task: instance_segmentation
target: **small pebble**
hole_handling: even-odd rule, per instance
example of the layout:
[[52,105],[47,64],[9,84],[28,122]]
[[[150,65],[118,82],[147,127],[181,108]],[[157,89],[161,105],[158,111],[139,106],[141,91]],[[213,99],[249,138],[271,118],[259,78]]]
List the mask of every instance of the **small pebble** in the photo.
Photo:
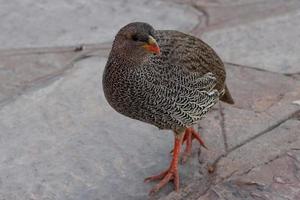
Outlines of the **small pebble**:
[[285,182],[282,178],[277,176],[278,177],[274,177],[274,181],[281,184],[284,184]]
[[210,164],[209,163],[207,167],[208,169],[209,174],[210,173],[214,173],[215,171],[215,166],[214,166]]

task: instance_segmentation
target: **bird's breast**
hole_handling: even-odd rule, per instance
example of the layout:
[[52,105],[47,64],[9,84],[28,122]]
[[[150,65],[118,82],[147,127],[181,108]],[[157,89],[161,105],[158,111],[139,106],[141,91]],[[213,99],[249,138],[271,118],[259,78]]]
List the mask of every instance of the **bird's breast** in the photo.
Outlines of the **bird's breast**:
[[104,72],[103,77],[103,88],[105,96],[108,102],[116,111],[120,113],[128,116],[128,113],[133,109],[133,105],[135,97],[134,96],[133,91],[136,91],[136,87],[132,70],[130,70],[122,69],[125,67],[115,66],[114,66],[110,65],[112,66],[107,66]]

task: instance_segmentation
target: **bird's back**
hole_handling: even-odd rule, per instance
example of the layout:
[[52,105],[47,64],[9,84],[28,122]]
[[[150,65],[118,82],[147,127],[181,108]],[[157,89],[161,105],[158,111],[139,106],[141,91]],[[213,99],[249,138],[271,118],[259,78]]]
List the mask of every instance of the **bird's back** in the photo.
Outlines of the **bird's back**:
[[201,40],[195,37],[183,33],[178,31],[168,30],[158,30],[155,32],[155,36],[159,45],[161,48],[161,55],[158,57],[152,57],[153,61],[151,62],[158,62],[158,60],[162,60],[166,63],[170,63],[167,66],[171,68],[175,65],[183,69],[177,73],[191,73],[189,74],[197,73],[200,77],[209,72],[213,73],[216,78],[217,82],[215,87],[219,92],[223,94],[220,98],[223,101],[228,103],[233,104],[234,102],[228,89],[225,83],[226,73],[223,62],[212,48]]

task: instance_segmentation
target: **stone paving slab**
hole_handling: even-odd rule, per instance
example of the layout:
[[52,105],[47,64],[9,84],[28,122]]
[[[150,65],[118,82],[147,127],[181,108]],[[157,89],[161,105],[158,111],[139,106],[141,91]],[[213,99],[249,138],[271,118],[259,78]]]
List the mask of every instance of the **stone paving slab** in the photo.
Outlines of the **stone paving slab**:
[[258,68],[281,73],[296,73],[300,72],[300,60],[299,55],[300,49],[298,44],[300,39],[300,8],[299,10],[286,14],[237,26],[221,29],[217,29],[213,31],[209,31],[202,34],[201,37],[216,50],[224,61]]
[[291,149],[299,147],[300,144],[299,139],[300,121],[292,118],[281,124],[278,128],[274,128],[274,129],[247,143],[239,148],[232,151],[223,159],[218,163],[218,177],[221,179],[230,176],[234,173],[241,174],[250,170],[256,166],[260,165],[273,159]]
[[[4,198],[17,198],[32,196],[39,198],[53,198],[74,199],[79,193],[85,198],[93,198],[97,196],[113,199],[136,199],[145,198],[152,184],[141,184],[142,179],[146,176],[157,172],[165,168],[171,158],[168,153],[172,146],[172,134],[163,134],[155,128],[140,122],[128,119],[116,113],[109,107],[104,99],[101,88],[101,76],[106,58],[92,58],[75,63],[62,74],[58,74],[54,71],[45,71],[50,75],[54,73],[56,79],[51,79],[45,84],[43,79],[33,89],[23,92],[15,101],[2,105],[0,129],[2,134],[2,169],[5,186],[1,193]],[[210,150],[208,154],[203,150],[200,154],[198,146],[194,145],[194,153],[189,163],[181,167],[180,171],[182,187],[196,179],[207,180],[203,171],[207,170],[205,160],[212,161],[225,152],[221,124],[221,117],[218,109],[214,109],[200,124],[200,130]],[[116,185],[125,185],[129,183],[132,187],[128,189],[121,187],[120,190],[108,189]],[[165,188],[155,199],[172,191],[172,186]],[[48,57],[43,56],[30,57],[37,62],[41,60],[48,61]],[[62,61],[69,60],[68,56],[62,54],[62,58]],[[66,187],[69,193],[59,190],[60,187]],[[69,179],[69,185],[65,185],[63,179]],[[127,164],[128,157],[135,161]],[[23,186],[29,180],[32,185]],[[14,181],[15,175],[19,177],[18,182]],[[136,158],[136,152],[143,153]],[[118,135],[126,129],[126,134]],[[58,66],[64,63],[57,60]],[[71,58],[78,56],[73,52]],[[114,174],[113,178],[109,181],[109,176]],[[131,148],[130,141],[135,141]],[[18,184],[22,189],[13,186]],[[204,169],[199,171],[201,164]],[[96,142],[92,142],[92,138],[95,138]],[[55,189],[55,196],[51,196]],[[109,138],[109,143],[104,139]],[[115,170],[113,165],[118,165]],[[111,156],[114,160],[108,160]],[[103,167],[104,173],[100,173]],[[12,190],[6,190],[9,186]],[[114,196],[108,196],[111,192]],[[106,163],[100,162],[104,159]],[[135,168],[134,172],[129,170]],[[118,162],[122,162],[119,167]],[[106,154],[102,152],[111,152]],[[79,179],[82,183],[78,183]]]
[[290,117],[295,112],[300,109],[300,107],[292,103],[300,98],[300,82],[292,78],[275,73],[262,71],[240,66],[227,66],[228,70],[228,83],[235,101],[235,106],[228,106],[224,107],[223,112],[225,122],[224,123],[224,131],[226,132],[228,149],[234,148],[236,146],[273,126]]
[[199,198],[199,200],[206,200],[229,199],[233,200],[246,199],[261,200],[268,199],[285,200],[289,199],[296,200],[300,198],[300,175],[299,170],[300,166],[300,162],[299,158],[300,154],[299,149],[295,149],[287,152],[277,158],[262,164],[252,169],[241,176],[236,176],[225,182],[212,187],[210,189],[203,197]]
[[[102,93],[101,80],[102,72],[106,59],[102,58],[90,58],[77,63],[63,75],[56,78],[49,84],[38,87],[19,96],[16,100],[1,107],[0,112],[0,124],[1,140],[0,151],[1,165],[0,176],[2,183],[0,190],[0,197],[4,199],[94,199],[140,199],[147,198],[148,191],[154,184],[143,184],[143,178],[156,173],[166,168],[171,158],[169,153],[173,143],[173,137],[171,133],[167,134],[150,125],[127,118],[113,111],[106,102]],[[180,173],[182,186],[187,185],[189,181],[202,177],[198,169],[200,165],[198,159],[192,159],[189,163],[182,167]],[[158,194],[157,198],[172,191],[171,185]],[[217,141],[217,136],[212,138]],[[198,157],[196,152],[194,158]]]
[[81,50],[76,50],[80,47],[50,48],[41,49],[37,48],[6,51],[0,51],[0,78],[1,82],[0,87],[0,106],[7,103],[11,102],[24,92],[33,89],[49,82],[53,79],[62,74],[70,68],[72,68],[75,61],[82,58],[93,55],[98,55],[107,56],[108,49],[107,45],[95,46],[86,46]]
[[297,0],[254,0],[250,1],[246,0],[178,0],[178,1],[186,4],[187,3],[194,6],[195,8],[204,13],[206,20],[206,26],[197,26],[193,31],[194,33],[199,34],[209,31],[219,29],[231,27],[238,25],[244,24],[248,24],[250,22],[258,21],[287,13],[291,12],[300,8],[300,2]]
[[71,61],[76,55],[72,52],[49,53],[41,55],[39,54],[34,54],[3,56],[0,55],[0,77],[1,81],[0,90],[0,104],[6,102],[10,102],[12,98],[19,94],[27,88],[36,86],[38,81],[41,80],[47,79],[49,74],[59,73],[68,66]]
[[87,1],[84,2],[79,0],[73,1],[64,0],[40,1],[25,0],[21,1],[13,0],[10,1],[0,0],[0,14],[1,12],[0,25],[1,33],[0,37],[1,49],[32,47],[41,47],[73,45],[84,43],[98,43],[110,41],[119,29],[123,25],[133,21],[143,21],[151,23],[157,28],[189,30],[198,23],[198,18],[201,13],[197,12],[191,7],[187,5],[180,5],[169,2],[161,1],[133,0],[129,1],[123,0],[105,1],[107,0]]
[[[300,31],[299,26],[300,1],[296,0],[261,0],[253,1],[241,0],[237,1],[231,0],[225,1],[213,0],[215,1],[199,0],[176,0],[182,4],[190,4],[198,10],[203,13],[202,21],[193,29],[192,33],[200,37],[214,48],[224,60],[231,63],[240,64],[275,72],[291,74],[300,72],[298,51],[299,53],[299,35]],[[203,27],[203,19],[205,22]]]
[[[233,200],[244,199],[260,199],[259,197],[266,195],[267,197],[262,199],[276,199],[281,190],[286,190],[285,193],[289,192],[288,199],[297,200],[300,191],[298,187],[299,183],[299,159],[298,161],[300,143],[299,136],[300,123],[299,119],[292,118],[282,124],[277,128],[233,151],[228,153],[225,157],[221,158],[217,163],[215,174],[207,174],[208,178],[206,178],[211,180],[205,188],[203,188],[203,181],[195,181],[188,186],[182,189],[180,193],[173,192],[165,198],[161,198],[161,200],[181,200],[185,199],[210,200],[229,199]],[[278,177],[288,182],[277,188],[271,188],[272,180]],[[292,159],[298,162],[281,162],[280,166],[276,160],[280,158],[286,157],[286,155],[297,157]],[[286,153],[295,149],[295,155]],[[292,172],[293,179],[289,179]],[[291,185],[289,181],[293,183]]]

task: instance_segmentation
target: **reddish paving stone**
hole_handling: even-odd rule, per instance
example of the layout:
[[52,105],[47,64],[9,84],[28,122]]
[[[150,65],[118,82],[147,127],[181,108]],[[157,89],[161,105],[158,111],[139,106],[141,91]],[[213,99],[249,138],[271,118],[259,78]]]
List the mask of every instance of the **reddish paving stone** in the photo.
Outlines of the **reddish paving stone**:
[[[167,197],[161,200],[181,200],[185,199],[192,200],[211,200],[228,199],[232,200],[249,199],[275,199],[280,194],[290,197],[291,200],[298,200],[300,189],[299,190],[300,178],[300,150],[299,152],[300,142],[299,130],[300,128],[300,121],[296,119],[290,119],[277,128],[235,150],[218,162],[218,167],[215,175],[207,175],[208,184],[204,181],[193,182],[188,186],[180,191],[180,193],[172,193]],[[299,148],[297,150],[290,150]],[[203,182],[207,184],[205,186]]]
[[295,119],[290,119],[282,124],[278,127],[260,136],[245,144],[239,148],[234,150],[228,154],[225,158],[221,159],[218,165],[218,178],[221,179],[226,178],[236,173],[242,173],[258,165],[260,165],[273,159],[282,154],[291,148],[295,148],[300,146],[300,137],[299,133],[300,127],[300,121]]
[[211,200],[227,199],[234,200],[246,199],[261,200],[267,200],[271,199],[278,200],[300,200],[300,150],[291,150],[282,156],[272,161],[254,168],[249,172],[242,176],[238,176],[231,179],[225,182],[212,187],[205,196],[198,199],[199,200],[204,200],[208,199],[207,196]]
[[285,119],[295,112],[300,109],[300,107],[292,103],[294,101],[300,99],[300,82],[292,78],[275,73],[259,71],[244,67],[234,66],[227,66],[228,70],[228,76],[227,80],[229,88],[230,89],[235,100],[235,105],[231,106],[224,106],[225,133],[227,137],[227,141],[229,149],[234,147],[242,143],[246,140],[252,137]]

